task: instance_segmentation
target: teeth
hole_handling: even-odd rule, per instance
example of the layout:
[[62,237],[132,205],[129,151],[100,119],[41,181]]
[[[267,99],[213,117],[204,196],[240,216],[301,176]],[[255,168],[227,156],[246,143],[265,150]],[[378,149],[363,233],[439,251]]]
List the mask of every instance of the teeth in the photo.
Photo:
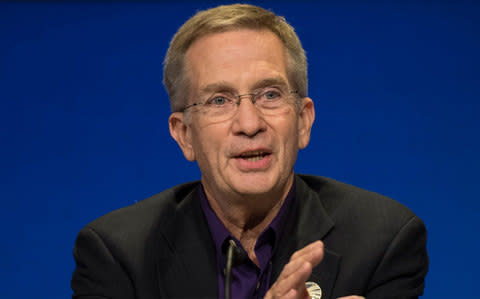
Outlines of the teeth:
[[241,157],[247,157],[258,156],[263,154],[263,151],[251,151],[253,152],[248,152],[241,154]]
[[241,158],[244,159],[248,161],[255,162],[260,160],[264,158],[265,153],[262,151],[250,151],[252,152],[247,152],[240,155]]

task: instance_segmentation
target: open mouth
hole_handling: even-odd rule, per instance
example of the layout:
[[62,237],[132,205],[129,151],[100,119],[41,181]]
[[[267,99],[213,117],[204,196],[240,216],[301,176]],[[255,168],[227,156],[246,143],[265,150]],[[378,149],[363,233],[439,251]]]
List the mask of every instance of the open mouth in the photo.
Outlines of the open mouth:
[[255,162],[261,160],[266,156],[271,154],[263,151],[249,151],[251,152],[246,152],[239,155],[238,158],[240,158],[246,160],[250,162]]

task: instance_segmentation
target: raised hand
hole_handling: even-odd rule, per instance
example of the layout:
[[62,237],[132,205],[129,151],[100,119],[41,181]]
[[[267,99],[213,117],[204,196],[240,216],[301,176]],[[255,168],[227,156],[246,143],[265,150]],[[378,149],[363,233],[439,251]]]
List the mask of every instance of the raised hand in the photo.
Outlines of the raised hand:
[[292,255],[288,264],[283,269],[279,277],[266,294],[265,299],[276,299],[280,298],[285,299],[305,299],[310,298],[306,288],[305,283],[311,273],[313,268],[320,263],[324,255],[324,246],[322,241],[316,241],[297,251]]

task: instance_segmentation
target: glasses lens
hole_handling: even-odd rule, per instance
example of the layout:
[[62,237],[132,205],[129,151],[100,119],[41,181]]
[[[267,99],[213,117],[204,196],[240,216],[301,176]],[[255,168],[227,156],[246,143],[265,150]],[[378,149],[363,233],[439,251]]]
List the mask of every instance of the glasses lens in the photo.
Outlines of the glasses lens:
[[285,88],[273,86],[274,87],[266,87],[251,94],[235,95],[228,93],[215,93],[206,100],[196,107],[203,116],[213,122],[217,122],[227,120],[231,118],[235,115],[240,104],[243,99],[248,97],[248,100],[252,101],[260,113],[266,115],[276,115],[284,109],[288,109],[290,101],[293,95],[291,92],[286,90]]

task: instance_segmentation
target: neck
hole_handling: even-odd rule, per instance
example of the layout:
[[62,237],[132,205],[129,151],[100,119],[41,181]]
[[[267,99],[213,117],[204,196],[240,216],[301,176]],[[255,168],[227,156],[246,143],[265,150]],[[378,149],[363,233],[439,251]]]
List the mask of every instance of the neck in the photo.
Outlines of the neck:
[[278,213],[284,202],[293,182],[293,175],[284,190],[266,195],[243,195],[222,194],[216,191],[214,196],[209,187],[204,185],[205,194],[210,205],[217,216],[231,234],[240,241],[252,261],[256,262],[256,257],[254,252],[254,248],[257,240],[260,235],[268,226],[273,220]]

